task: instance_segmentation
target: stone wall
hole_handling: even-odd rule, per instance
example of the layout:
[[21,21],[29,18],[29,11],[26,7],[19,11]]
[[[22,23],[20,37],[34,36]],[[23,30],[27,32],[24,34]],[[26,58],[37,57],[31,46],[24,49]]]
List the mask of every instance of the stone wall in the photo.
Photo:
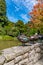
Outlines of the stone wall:
[[[2,50],[2,55],[0,55],[0,65],[35,65],[36,61],[37,63],[42,57],[43,59],[43,45],[41,43],[41,45],[37,43],[38,44],[35,44],[31,46],[23,46],[25,47],[21,46],[18,46],[6,49]],[[36,63],[36,65],[37,65],[37,64]]]

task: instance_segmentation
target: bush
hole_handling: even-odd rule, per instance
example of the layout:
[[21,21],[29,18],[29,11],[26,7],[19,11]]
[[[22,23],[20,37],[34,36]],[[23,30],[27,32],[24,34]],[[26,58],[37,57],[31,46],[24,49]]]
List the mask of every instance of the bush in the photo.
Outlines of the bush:
[[16,28],[18,27],[14,27],[6,33],[9,34],[7,35],[14,37],[18,36],[19,32],[20,31]]
[[1,35],[0,38],[0,40],[14,40],[14,38],[10,36],[6,35]]
[[3,40],[13,40],[13,37],[9,36],[5,35],[7,36],[3,36]]
[[30,36],[34,35],[37,31],[37,29],[33,28],[32,27],[29,31],[28,35]]
[[0,27],[0,35],[5,35],[6,33],[4,29],[5,28]]

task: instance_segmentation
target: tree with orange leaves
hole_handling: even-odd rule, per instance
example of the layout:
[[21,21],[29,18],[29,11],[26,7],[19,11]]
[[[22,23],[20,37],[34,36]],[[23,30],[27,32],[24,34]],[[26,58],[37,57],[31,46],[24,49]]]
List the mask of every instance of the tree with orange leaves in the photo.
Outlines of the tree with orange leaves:
[[43,0],[37,0],[37,4],[35,5],[34,6],[32,12],[30,12],[31,17],[31,21],[34,25],[34,27],[38,29],[38,31],[39,29],[42,34],[43,32]]

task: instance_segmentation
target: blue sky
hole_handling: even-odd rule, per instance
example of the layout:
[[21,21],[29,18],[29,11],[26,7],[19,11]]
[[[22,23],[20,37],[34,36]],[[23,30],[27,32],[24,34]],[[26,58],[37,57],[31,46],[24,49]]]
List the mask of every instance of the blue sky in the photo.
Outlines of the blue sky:
[[37,4],[36,3],[36,1],[34,0],[6,0],[6,4],[7,8],[6,10],[7,12],[7,16],[9,20],[13,22],[17,22],[19,20],[23,20],[25,24],[26,23],[30,20],[30,15],[27,14],[33,9],[33,5]]

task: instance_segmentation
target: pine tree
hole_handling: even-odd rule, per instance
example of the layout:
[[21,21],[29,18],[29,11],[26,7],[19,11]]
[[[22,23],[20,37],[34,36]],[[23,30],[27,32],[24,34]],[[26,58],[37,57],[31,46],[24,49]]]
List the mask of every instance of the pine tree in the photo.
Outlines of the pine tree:
[[7,21],[6,12],[6,4],[5,0],[0,0],[0,24],[3,28],[6,23],[7,25]]
[[0,0],[0,16],[6,15],[6,7],[5,0]]

